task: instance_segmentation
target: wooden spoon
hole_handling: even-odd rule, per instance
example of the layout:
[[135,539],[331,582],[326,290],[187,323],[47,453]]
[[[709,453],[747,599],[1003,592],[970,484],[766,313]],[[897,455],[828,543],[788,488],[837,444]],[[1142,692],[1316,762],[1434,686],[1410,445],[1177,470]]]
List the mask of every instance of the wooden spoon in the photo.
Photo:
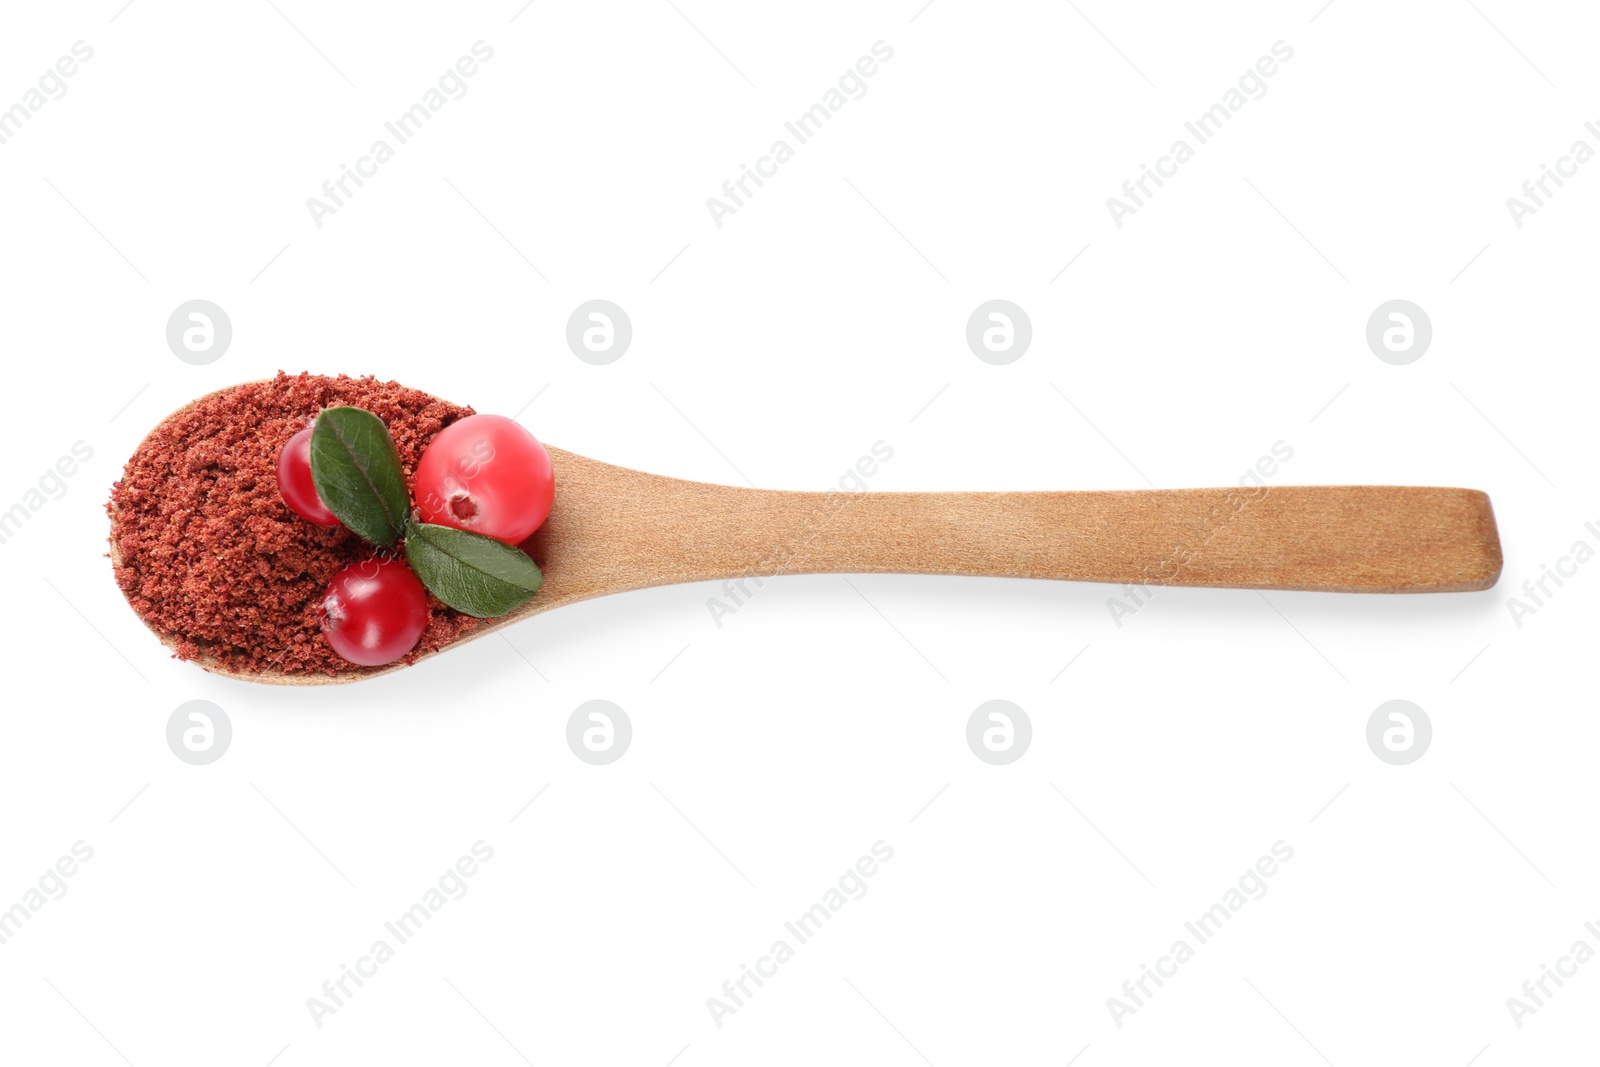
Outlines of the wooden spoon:
[[[557,489],[552,513],[528,546],[544,570],[544,586],[526,605],[456,641],[470,641],[542,612],[598,596],[660,585],[714,580],[735,582],[746,594],[771,576],[812,573],[903,573],[1061,579],[1106,583],[1385,593],[1474,591],[1495,585],[1503,559],[1488,495],[1471,489],[1381,486],[1307,486],[1081,492],[803,492],[760,490],[686,481],[620,467],[550,447]],[[336,684],[364,679],[402,668],[399,664],[333,675],[218,672],[249,681],[290,685]]]

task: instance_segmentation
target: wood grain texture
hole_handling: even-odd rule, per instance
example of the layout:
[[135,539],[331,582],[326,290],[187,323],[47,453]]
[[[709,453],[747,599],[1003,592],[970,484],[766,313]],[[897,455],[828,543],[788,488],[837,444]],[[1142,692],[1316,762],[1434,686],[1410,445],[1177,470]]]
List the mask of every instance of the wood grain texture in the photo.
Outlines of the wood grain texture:
[[534,542],[534,555],[546,567],[545,609],[609,592],[673,583],[758,575],[877,572],[1045,578],[1101,582],[1363,592],[1445,592],[1488,588],[1499,574],[1502,556],[1487,495],[1468,489],[1348,486],[1077,492],[939,493],[819,493],[754,490],[663,478],[551,449],[557,480],[556,507]]
[[[556,478],[555,504],[547,522],[526,546],[544,570],[544,587],[524,606],[462,639],[473,640],[538,613],[607,594],[666,584],[728,579],[756,581],[778,575],[813,573],[903,573],[1060,579],[1096,582],[1378,593],[1471,591],[1492,587],[1503,562],[1493,511],[1486,493],[1470,489],[1374,486],[1275,487],[1085,492],[788,492],[731,487],[652,475],[549,447]],[[351,682],[403,668],[398,665],[328,676],[265,674],[231,676],[271,684],[313,685]]]

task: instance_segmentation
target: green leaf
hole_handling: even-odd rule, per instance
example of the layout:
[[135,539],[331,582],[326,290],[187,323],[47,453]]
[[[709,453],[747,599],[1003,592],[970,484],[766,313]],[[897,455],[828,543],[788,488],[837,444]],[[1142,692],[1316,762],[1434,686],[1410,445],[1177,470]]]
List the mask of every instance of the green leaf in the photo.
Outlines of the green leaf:
[[520,549],[478,534],[434,524],[411,522],[406,531],[406,557],[413,571],[438,599],[458,611],[480,618],[500,617],[526,602],[540,587],[543,575],[530,557]]
[[410,509],[409,495],[398,452],[382,421],[370,412],[354,407],[329,407],[316,417],[310,448],[311,476],[320,499],[343,524],[368,542],[388,547],[394,545],[405,529]]

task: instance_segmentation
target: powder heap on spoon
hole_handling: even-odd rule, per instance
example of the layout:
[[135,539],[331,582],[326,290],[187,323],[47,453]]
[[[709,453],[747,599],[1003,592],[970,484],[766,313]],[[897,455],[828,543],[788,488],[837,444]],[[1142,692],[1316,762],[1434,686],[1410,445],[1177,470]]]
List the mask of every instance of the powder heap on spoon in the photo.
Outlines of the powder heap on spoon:
[[[413,484],[426,448],[444,429],[474,415],[473,410],[389,381],[279,373],[275,379],[237,386],[203,398],[163,421],[132,455],[107,504],[112,519],[111,552],[116,579],[136,613],[183,659],[201,660],[209,667],[233,672],[334,675],[360,671],[331,647],[318,614],[331,581],[350,565],[374,560],[374,547],[344,525],[321,525],[295,514],[280,492],[278,464],[286,443],[328,408],[359,408],[382,421],[408,486]],[[408,663],[450,644],[479,626],[481,620],[447,605],[429,591],[420,636],[402,659]]]

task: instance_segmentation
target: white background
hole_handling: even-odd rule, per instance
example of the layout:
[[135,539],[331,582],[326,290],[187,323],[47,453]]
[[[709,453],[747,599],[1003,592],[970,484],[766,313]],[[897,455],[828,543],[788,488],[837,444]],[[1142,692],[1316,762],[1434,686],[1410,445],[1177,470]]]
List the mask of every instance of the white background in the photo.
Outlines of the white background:
[[[1600,566],[1585,567],[1518,628],[1506,600],[1592,532],[1596,162],[1517,228],[1505,203],[1600,118],[1594,14],[1582,5],[1482,2],[1166,5],[731,3],[344,5],[115,1],[7,8],[0,37],[0,106],[10,106],[78,39],[95,55],[0,151],[7,422],[0,510],[81,439],[94,458],[0,550],[7,666],[0,768],[0,908],[16,903],[76,840],[95,854],[0,952],[0,1059],[81,1064],[596,1063],[1150,1063],[1203,1057],[1278,1064],[1557,1062],[1592,1053],[1600,963],[1586,965],[1519,1029],[1505,1003],[1599,921],[1592,626]],[[1274,482],[1475,486],[1492,494],[1507,562],[1495,591],[1411,597],[1165,590],[1119,629],[1100,585],[880,576],[781,578],[717,628],[705,606],[715,586],[662,588],[564,608],[391,677],[314,691],[251,686],[172,660],[122,601],[104,557],[106,491],[145,430],[189,397],[280,370],[379,375],[523,420],[542,440],[616,464],[726,484],[824,489],[879,439],[895,449],[870,490],[1128,488],[1227,485],[1280,439],[1295,451]],[[741,1010],[716,1027],[705,1005],[879,839],[895,858]],[[704,204],[881,39],[895,54],[826,128],[719,229]],[[339,213],[314,226],[305,204],[481,38],[495,56]],[[1115,227],[1105,204],[1280,39],[1294,57],[1145,207]],[[1267,887],[1120,1029],[1106,1005],[1280,839],[1295,850]],[[495,857],[321,1028],[306,1005],[480,838]],[[565,347],[566,317],[592,297],[625,307],[635,340],[616,364],[587,366]],[[1028,310],[1033,346],[1009,367],[981,363],[964,344],[967,315],[993,297]],[[994,697],[1026,708],[1035,736],[1022,760],[992,768],[966,748],[967,716]],[[572,709],[600,697],[626,708],[635,739],[614,765],[586,766],[564,742]],[[1433,346],[1409,367],[1379,362],[1363,339],[1369,313],[1399,297],[1428,311]],[[215,364],[190,367],[166,348],[166,317],[195,297],[226,309],[235,338]],[[168,715],[197,697],[224,707],[235,735],[221,761],[192,768],[166,748]],[[1422,760],[1396,768],[1367,750],[1368,715],[1397,697],[1425,708],[1435,735]]]

